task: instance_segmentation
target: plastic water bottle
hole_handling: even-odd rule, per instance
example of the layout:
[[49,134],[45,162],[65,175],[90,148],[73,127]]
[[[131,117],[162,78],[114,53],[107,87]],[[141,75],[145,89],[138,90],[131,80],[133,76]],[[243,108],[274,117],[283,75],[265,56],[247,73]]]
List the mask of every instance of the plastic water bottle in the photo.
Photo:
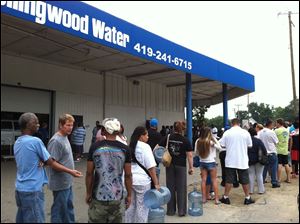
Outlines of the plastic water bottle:
[[171,195],[169,190],[167,187],[161,186],[159,190],[159,191],[155,189],[151,189],[145,192],[144,197],[144,203],[148,208],[152,208],[153,209],[158,208],[163,205],[168,203],[171,198]]
[[163,207],[159,207],[157,208],[150,208],[149,210],[148,219],[148,223],[164,223],[165,221],[165,212]]
[[202,193],[197,191],[195,184],[194,185],[194,191],[190,192],[188,195],[188,214],[192,216],[199,216],[203,215],[203,210],[202,197]]

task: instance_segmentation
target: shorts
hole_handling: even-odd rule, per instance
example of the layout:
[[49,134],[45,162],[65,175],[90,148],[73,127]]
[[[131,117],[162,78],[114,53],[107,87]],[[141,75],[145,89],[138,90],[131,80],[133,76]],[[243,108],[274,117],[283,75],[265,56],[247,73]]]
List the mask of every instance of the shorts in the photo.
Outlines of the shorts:
[[121,206],[121,201],[99,201],[95,199],[91,199],[93,200],[89,206],[88,213],[89,223],[121,223],[122,221]]
[[277,154],[279,155],[277,155],[278,159],[278,164],[280,164],[284,165],[288,164],[288,155]]
[[200,162],[200,169],[212,170],[212,169],[216,168],[216,162],[211,162],[207,163],[203,162]]
[[240,184],[244,185],[249,184],[249,176],[248,169],[243,169],[229,168],[225,167],[226,179],[225,183],[233,184],[235,181],[236,171],[238,174],[238,179]]
[[291,151],[291,155],[292,161],[299,161],[299,151],[297,150],[292,149]]

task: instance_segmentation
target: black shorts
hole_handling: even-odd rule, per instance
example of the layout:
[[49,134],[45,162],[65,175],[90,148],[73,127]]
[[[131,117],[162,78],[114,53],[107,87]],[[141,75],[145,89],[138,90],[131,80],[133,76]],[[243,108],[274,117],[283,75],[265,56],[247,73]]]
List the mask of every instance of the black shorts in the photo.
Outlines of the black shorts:
[[277,155],[278,159],[278,164],[280,164],[284,165],[288,164],[288,155],[277,154],[279,155]]
[[249,184],[249,176],[248,169],[244,169],[228,168],[226,166],[225,170],[226,176],[226,183],[233,184],[235,179],[236,171],[238,175],[238,177],[239,183],[243,185],[248,184]]

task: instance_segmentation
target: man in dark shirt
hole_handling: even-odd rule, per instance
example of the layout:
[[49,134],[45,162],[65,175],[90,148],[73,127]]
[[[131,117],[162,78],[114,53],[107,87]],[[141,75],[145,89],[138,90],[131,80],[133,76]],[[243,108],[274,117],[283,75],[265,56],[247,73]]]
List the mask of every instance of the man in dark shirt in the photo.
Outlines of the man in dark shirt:
[[150,121],[150,128],[148,130],[148,134],[149,138],[147,143],[149,144],[152,150],[154,149],[156,145],[160,142],[162,137],[160,133],[158,131],[157,133],[158,120],[156,118],[152,118]]

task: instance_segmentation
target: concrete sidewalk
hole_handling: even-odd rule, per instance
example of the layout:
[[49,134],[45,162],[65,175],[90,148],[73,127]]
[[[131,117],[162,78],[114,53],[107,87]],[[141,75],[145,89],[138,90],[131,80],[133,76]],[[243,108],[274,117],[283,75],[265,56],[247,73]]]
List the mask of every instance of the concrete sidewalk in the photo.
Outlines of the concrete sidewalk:
[[[271,183],[266,183],[266,193],[262,195],[254,194],[252,196],[256,202],[247,206],[243,204],[244,200],[243,192],[241,187],[237,188],[233,188],[230,194],[231,205],[220,204],[215,206],[214,201],[209,201],[203,205],[203,215],[198,217],[193,217],[188,215],[184,217],[172,216],[165,216],[165,223],[212,223],[219,222],[224,223],[228,222],[267,223],[299,223],[299,216],[296,198],[299,192],[299,178],[292,179],[292,183],[282,183],[280,188],[271,188]],[[16,173],[16,168],[14,160],[9,161],[1,161],[1,223],[15,222],[16,207],[14,191],[15,187],[14,185]],[[87,211],[88,207],[84,201],[85,197],[85,177],[81,178],[76,178],[73,185],[76,222],[86,223],[88,219]],[[52,203],[52,193],[45,186],[46,214],[46,222],[50,222],[50,211]],[[188,176],[188,192],[192,192],[194,178],[196,178],[198,190],[200,190],[200,180],[199,169],[196,169],[195,176]],[[80,170],[85,176],[86,166],[86,159],[83,159],[80,163],[75,163],[76,169]],[[160,177],[161,185],[165,186],[165,169],[161,166],[161,175]],[[224,188],[219,185],[219,195],[221,196],[224,192]],[[218,176],[222,173],[218,170]],[[286,178],[283,172],[282,178]],[[220,184],[220,177],[218,181]]]

